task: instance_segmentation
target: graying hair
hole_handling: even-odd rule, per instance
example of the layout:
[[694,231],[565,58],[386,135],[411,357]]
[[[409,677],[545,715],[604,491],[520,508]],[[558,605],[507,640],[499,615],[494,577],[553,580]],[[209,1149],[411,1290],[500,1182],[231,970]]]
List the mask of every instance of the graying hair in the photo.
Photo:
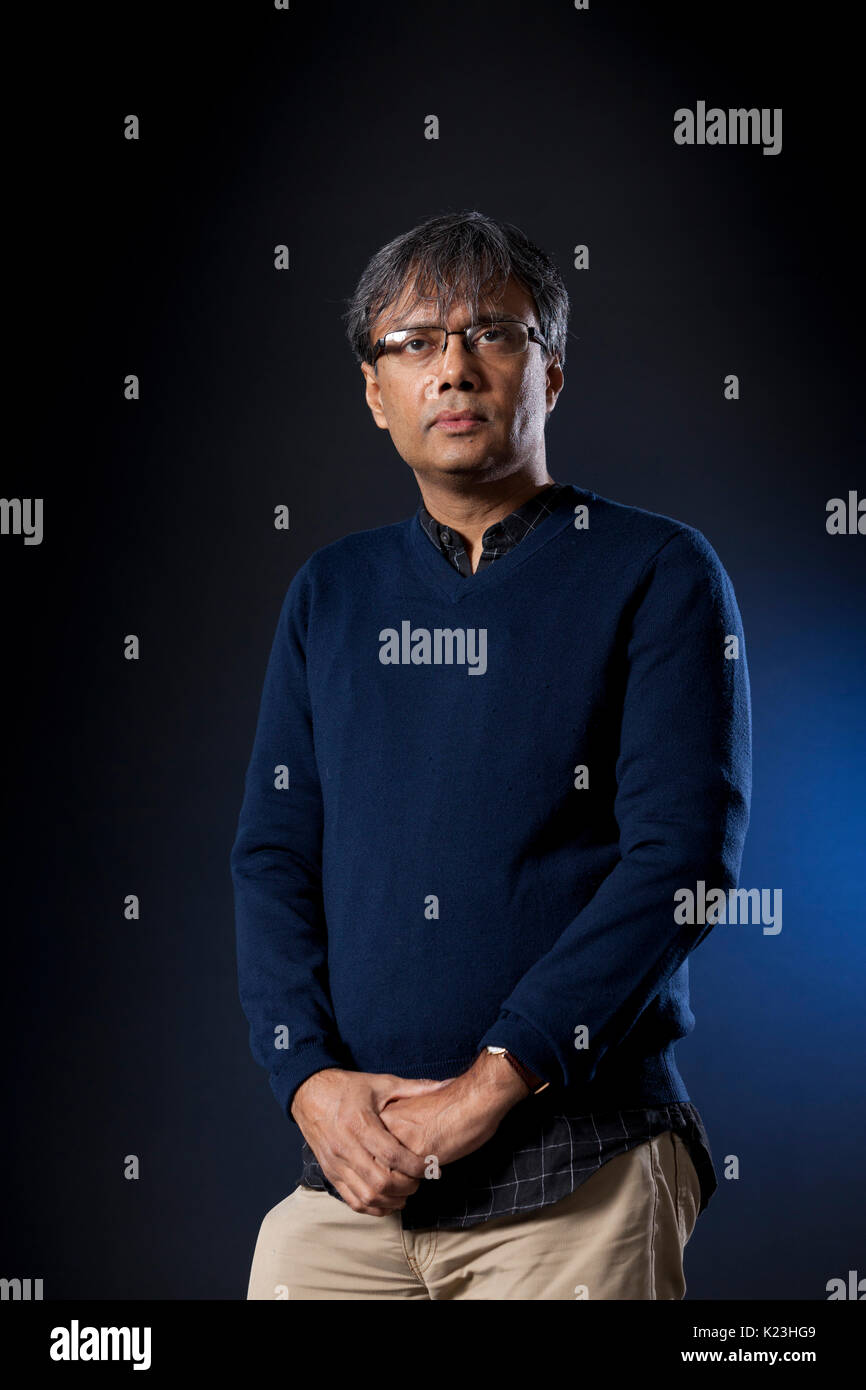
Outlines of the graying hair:
[[442,324],[447,322],[452,304],[466,300],[473,317],[479,312],[479,297],[500,292],[512,274],[535,300],[540,334],[563,366],[570,301],[563,279],[552,258],[532,242],[513,224],[498,221],[472,209],[431,217],[381,247],[368,263],[343,315],[349,341],[358,362],[373,362],[370,328],[385,309],[395,306],[411,281],[414,297],[406,309],[412,311],[423,303],[436,303]]

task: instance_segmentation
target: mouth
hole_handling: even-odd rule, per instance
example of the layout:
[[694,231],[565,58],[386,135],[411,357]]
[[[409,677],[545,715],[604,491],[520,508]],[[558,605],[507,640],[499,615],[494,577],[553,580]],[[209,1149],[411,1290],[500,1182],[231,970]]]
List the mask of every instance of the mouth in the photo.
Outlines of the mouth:
[[466,433],[487,422],[484,418],[471,412],[462,412],[451,414],[444,414],[436,418],[432,426],[448,433]]

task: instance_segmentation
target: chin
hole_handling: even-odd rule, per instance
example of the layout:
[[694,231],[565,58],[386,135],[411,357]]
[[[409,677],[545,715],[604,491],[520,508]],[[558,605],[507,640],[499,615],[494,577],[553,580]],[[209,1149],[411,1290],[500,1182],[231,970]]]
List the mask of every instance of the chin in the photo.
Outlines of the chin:
[[494,473],[496,467],[494,459],[487,458],[477,460],[471,463],[464,460],[447,461],[437,465],[428,471],[428,476],[477,479]]
[[496,456],[490,451],[489,446],[482,452],[480,451],[474,455],[467,450],[456,450],[452,453],[441,455],[429,460],[429,466],[433,471],[456,473],[471,473],[496,464]]

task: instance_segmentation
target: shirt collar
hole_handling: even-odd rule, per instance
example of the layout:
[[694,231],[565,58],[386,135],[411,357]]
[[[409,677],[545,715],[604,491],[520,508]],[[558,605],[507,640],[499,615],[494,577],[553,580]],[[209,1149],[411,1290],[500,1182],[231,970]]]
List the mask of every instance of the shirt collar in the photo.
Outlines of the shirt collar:
[[[509,551],[523,539],[552,511],[557,496],[565,485],[554,482],[546,486],[526,503],[486,529],[482,538],[482,552],[491,559]],[[430,540],[452,563],[454,554],[465,550],[463,538],[453,527],[447,527],[432,516],[422,501],[418,509],[419,521]]]

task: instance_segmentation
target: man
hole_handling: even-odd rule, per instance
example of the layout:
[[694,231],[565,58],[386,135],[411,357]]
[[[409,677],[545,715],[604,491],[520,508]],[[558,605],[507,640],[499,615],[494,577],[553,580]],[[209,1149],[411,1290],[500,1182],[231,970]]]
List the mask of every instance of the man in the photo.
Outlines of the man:
[[549,478],[544,429],[562,388],[569,297],[552,260],[515,228],[472,212],[432,218],[379,250],[364,272],[346,316],[373,418],[415,474],[423,501],[410,519],[348,536],[313,553],[289,585],[273,642],[231,864],[236,898],[240,992],[255,1056],[303,1137],[304,1179],[263,1221],[252,1263],[248,1299],[682,1299],[682,1250],[717,1183],[705,1132],[676,1064],[674,1044],[691,1030],[687,956],[711,927],[683,924],[674,894],[688,886],[736,887],[750,803],[750,706],[742,627],[731,583],[707,539],[688,525]]

